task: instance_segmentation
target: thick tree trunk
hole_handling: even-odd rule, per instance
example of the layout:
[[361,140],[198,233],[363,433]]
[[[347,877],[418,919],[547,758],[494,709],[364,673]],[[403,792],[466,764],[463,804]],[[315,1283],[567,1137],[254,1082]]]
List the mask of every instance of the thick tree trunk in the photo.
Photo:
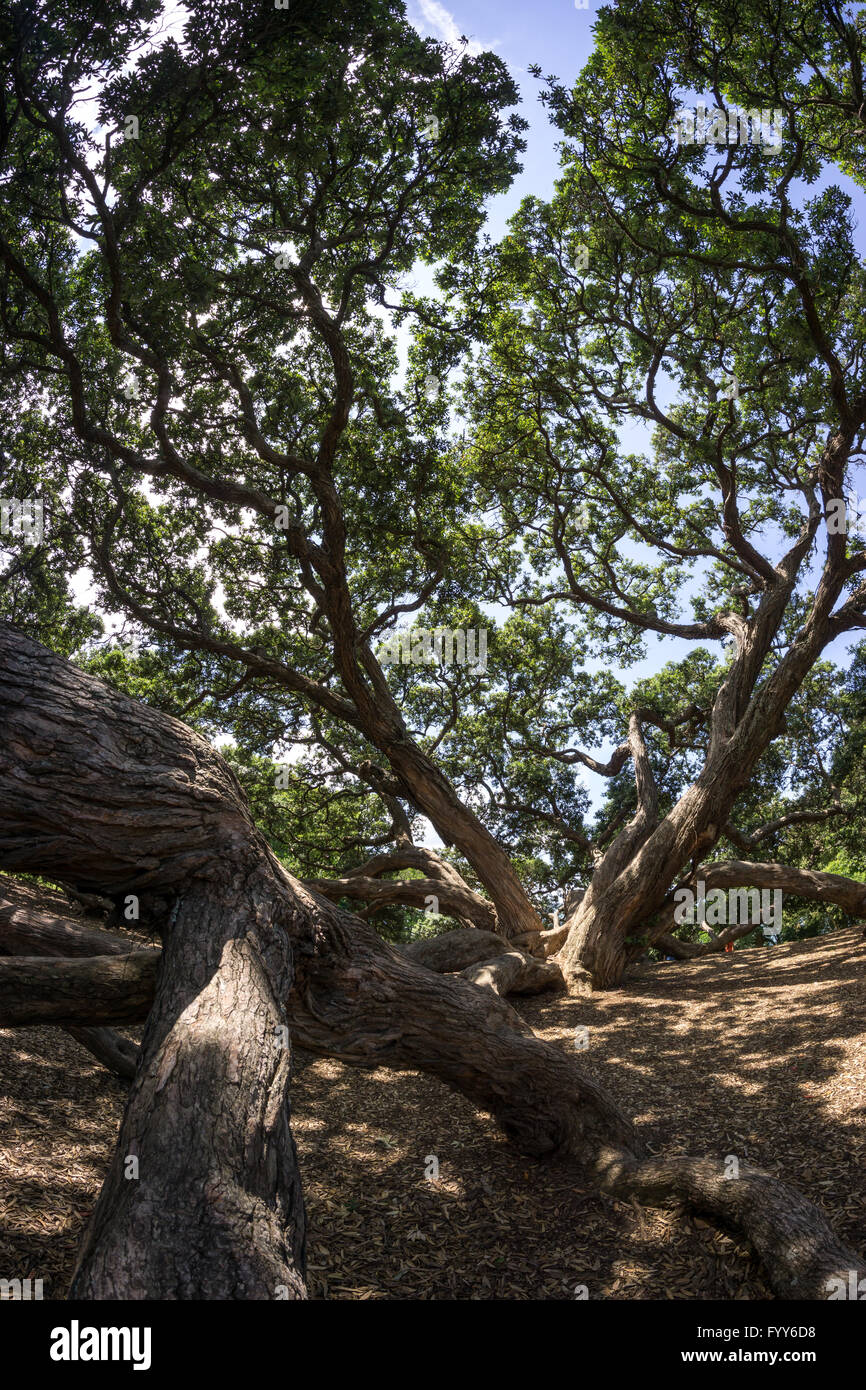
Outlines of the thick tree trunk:
[[[838,1242],[819,1211],[801,1195],[768,1174],[745,1172],[739,1180],[726,1180],[722,1164],[705,1160],[649,1158],[618,1105],[560,1047],[540,1041],[493,989],[423,969],[380,940],[369,926],[310,893],[282,870],[248,820],[236,783],[214,751],[179,724],[116,695],[24,639],[0,628],[0,861],[105,892],[152,892],[174,904],[162,921],[163,961],[114,1160],[86,1237],[72,1292],[90,1298],[263,1298],[303,1296],[303,1211],[286,1101],[290,1057],[281,1030],[287,1020],[299,1045],[357,1065],[421,1069],[437,1076],[491,1113],[522,1152],[574,1159],[610,1193],[664,1204],[685,1200],[745,1232],[762,1257],[779,1296],[826,1298],[828,1279],[866,1275],[866,1264]],[[99,982],[81,1004],[99,1007]]]
[[275,924],[286,914],[266,871],[230,872],[185,892],[166,940],[160,986],[142,1041],[142,1059],[123,1120],[114,1158],[81,1250],[70,1293],[80,1298],[271,1299],[304,1297],[304,1215],[296,1155],[290,1131],[287,1094],[291,1059],[282,1000],[291,985],[290,955]]
[[509,1138],[526,1154],[575,1159],[612,1196],[660,1206],[689,1205],[746,1234],[764,1263],[773,1288],[781,1298],[827,1298],[829,1279],[863,1278],[866,1262],[839,1243],[821,1213],[801,1194],[773,1175],[745,1167],[732,1179],[721,1162],[699,1158],[649,1158],[624,1115],[600,1088],[582,1076],[575,1062],[555,1046],[539,1042],[520,1018],[492,991],[481,991],[461,978],[444,978],[417,968],[389,948],[362,922],[346,932],[341,914],[329,905],[319,904],[317,938],[289,1001],[292,1034],[302,1047],[359,1066],[422,1069],[439,1077],[494,1115]]
[[[0,863],[7,869],[18,867],[111,896],[135,894],[164,937],[158,984],[114,1159],[83,1247],[72,1288],[77,1296],[92,1298],[303,1298],[304,1212],[287,1102],[290,1062],[284,1003],[294,981],[290,934],[299,912],[247,814],[237,782],[211,748],[181,724],[134,704],[6,628],[0,628]],[[96,960],[42,961],[10,959],[1,970],[55,971],[58,1020],[92,1023],[100,989],[109,990],[107,1018],[119,1019],[118,978],[133,967],[152,975],[154,952]],[[70,972],[92,969],[98,974],[80,993],[88,1017],[69,1018],[64,981]]]

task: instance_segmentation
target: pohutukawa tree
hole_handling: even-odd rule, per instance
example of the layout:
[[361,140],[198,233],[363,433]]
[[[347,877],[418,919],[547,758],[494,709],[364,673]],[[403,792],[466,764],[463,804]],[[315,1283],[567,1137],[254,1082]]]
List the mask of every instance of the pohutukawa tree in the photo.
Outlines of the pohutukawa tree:
[[[480,306],[482,349],[467,377],[465,399],[473,424],[469,458],[489,506],[503,519],[503,532],[530,538],[521,572],[505,574],[497,594],[519,611],[549,612],[566,604],[584,641],[617,639],[629,649],[650,633],[722,648],[710,662],[703,645],[648,702],[637,693],[621,716],[622,741],[605,765],[575,745],[580,729],[567,703],[530,713],[508,733],[517,751],[614,775],[630,759],[636,784],[636,812],[599,859],[561,950],[562,969],[606,986],[619,981],[631,938],[656,941],[676,877],[725,838],[740,851],[764,832],[736,830],[737,805],[772,743],[786,732],[786,710],[830,642],[864,625],[864,549],[845,512],[866,423],[862,320],[866,274],[855,246],[849,194],[828,181],[842,172],[863,182],[862,23],[844,19],[840,7],[653,5],[624,4],[601,20],[596,54],[572,91],[551,81],[546,100],[565,140],[562,175],[552,202],[525,201],[502,245],[486,253],[463,279],[465,303]],[[710,119],[692,142],[683,141],[683,111],[700,97],[737,133],[713,144]],[[742,861],[727,868],[729,883],[759,883],[758,872]],[[685,757],[687,769],[660,787],[656,764]],[[845,809],[835,795],[813,811],[815,820]],[[781,136],[766,129],[766,108],[784,112]],[[796,881],[777,865],[773,882],[796,894]]]
[[[0,382],[3,495],[42,500],[45,536],[13,538],[3,584],[0,865],[123,902],[132,893],[164,945],[159,961],[106,933],[102,944],[18,886],[1,918],[0,1023],[63,1025],[134,1081],[114,1162],[81,1255],[73,1289],[86,1297],[303,1296],[303,1209],[287,1110],[288,1036],[355,1065],[423,1067],[489,1109],[524,1152],[572,1156],[613,1193],[651,1202],[688,1201],[749,1234],[780,1293],[825,1296],[826,1278],[860,1267],[806,1199],[764,1173],[729,1182],[712,1161],[649,1159],[619,1108],[556,1049],[538,1041],[500,996],[510,991],[615,986],[631,954],[671,939],[673,892],[683,881],[773,887],[861,913],[864,886],[810,864],[798,834],[850,816],[861,794],[849,761],[815,775],[828,741],[814,699],[836,679],[822,653],[864,623],[866,553],[840,517],[866,424],[860,324],[865,290],[846,197],[826,176],[857,178],[862,150],[861,29],[832,5],[757,14],[748,6],[625,4],[599,17],[597,54],[572,91],[549,82],[550,112],[565,137],[562,178],[550,203],[526,202],[501,246],[479,244],[486,198],[509,187],[522,145],[516,90],[502,62],[419,39],[396,3],[191,6],[181,41],[156,35],[157,3],[19,2],[0,18],[4,83],[0,121]],[[783,110],[781,143],[683,144],[676,113],[703,93],[719,108]],[[389,666],[381,644],[407,627],[489,632],[488,663]],[[396,951],[366,920],[433,904],[457,929]],[[644,633],[702,644],[628,690],[603,668],[636,660]],[[556,889],[582,887],[562,928],[545,932],[540,911]],[[140,1057],[131,1060],[111,1024],[148,1018]],[[593,815],[577,767],[609,777],[607,802]],[[101,614],[119,614],[141,646],[101,642]],[[442,294],[419,295],[407,281],[417,262],[433,264]],[[202,735],[231,737],[238,779]],[[412,335],[401,385],[396,331]],[[791,869],[762,854],[790,843]],[[426,819],[444,847],[423,844]]]
[[[84,4],[50,29],[39,5],[12,6],[5,34],[4,378],[10,390],[4,429],[13,485],[29,496],[38,478],[53,538],[92,566],[100,601],[148,632],[180,712],[208,704],[211,724],[248,746],[311,745],[316,774],[348,780],[388,808],[372,820],[388,853],[352,879],[354,901],[428,903],[558,960],[571,984],[615,985],[629,955],[667,929],[664,907],[683,869],[714,850],[809,671],[830,641],[862,624],[861,544],[823,521],[828,505],[842,498],[866,417],[857,324],[864,287],[843,192],[804,196],[828,161],[857,174],[860,31],[829,11],[750,24],[736,5],[720,19],[697,7],[624,7],[600,23],[598,53],[572,94],[551,86],[552,114],[567,137],[563,179],[551,204],[527,203],[502,247],[476,250],[484,197],[507,186],[519,154],[521,121],[500,113],[517,95],[501,63],[422,42],[390,6],[272,13],[239,5],[229,19],[195,7],[184,33],[118,70],[148,37],[152,4],[97,22]],[[383,670],[376,653],[397,622],[480,628],[490,600],[510,607],[485,675],[476,667]],[[589,654],[633,658],[644,632],[723,645],[723,656],[681,660],[649,700],[580,672]],[[746,145],[683,144],[678,114],[688,91],[712,88],[721,107],[785,111],[782,143],[765,144],[754,122]],[[591,833],[575,765],[616,777],[630,764],[635,787]],[[544,935],[535,893],[558,880],[588,885],[566,939]],[[440,261],[442,286],[463,295],[457,315],[403,284],[416,260]],[[448,434],[447,371],[463,362],[469,441]],[[409,378],[399,391],[387,314],[417,326]],[[471,877],[412,839],[405,813],[427,817]],[[329,893],[347,891],[335,856],[314,875]],[[584,753],[577,741],[620,732],[610,758]],[[31,589],[52,589],[48,556],[30,560]],[[677,768],[660,790],[648,736]],[[380,875],[410,868],[423,876],[383,891]],[[445,874],[461,903],[429,891]],[[803,75],[803,43],[816,70]]]

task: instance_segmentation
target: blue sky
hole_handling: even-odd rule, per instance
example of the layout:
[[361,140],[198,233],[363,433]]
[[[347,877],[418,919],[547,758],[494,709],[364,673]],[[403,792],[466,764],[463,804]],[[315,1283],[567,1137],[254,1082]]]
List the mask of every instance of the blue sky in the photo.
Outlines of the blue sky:
[[464,34],[477,49],[490,49],[507,63],[522,93],[521,115],[530,122],[523,171],[507,193],[491,204],[489,226],[492,235],[500,235],[510,214],[526,194],[549,195],[559,167],[554,133],[537,98],[543,86],[529,75],[528,66],[538,64],[545,75],[552,74],[572,82],[590,56],[593,46],[592,27],[597,14],[591,0],[587,10],[576,10],[573,0],[502,0],[462,0],[447,7],[436,0],[407,0],[407,15],[419,32],[456,44]]

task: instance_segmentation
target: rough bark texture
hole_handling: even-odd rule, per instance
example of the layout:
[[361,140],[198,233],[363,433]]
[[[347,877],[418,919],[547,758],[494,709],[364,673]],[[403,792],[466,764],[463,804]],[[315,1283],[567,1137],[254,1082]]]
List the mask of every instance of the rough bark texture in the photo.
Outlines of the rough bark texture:
[[20,636],[0,628],[0,861],[109,894],[139,890],[173,906],[162,919],[164,950],[155,997],[114,1160],[83,1246],[72,1290],[81,1297],[259,1298],[303,1296],[303,1211],[286,1102],[290,1055],[276,1032],[287,1020],[299,1045],[355,1065],[421,1069],[441,1078],[492,1114],[522,1152],[573,1159],[613,1194],[664,1204],[685,1200],[744,1232],[764,1259],[772,1286],[781,1297],[826,1297],[828,1278],[866,1275],[864,1261],[842,1246],[809,1200],[769,1174],[748,1172],[739,1180],[725,1180],[722,1164],[707,1160],[650,1158],[615,1101],[558,1046],[541,1042],[494,990],[420,967],[380,940],[370,927],[299,885],[277,864],[249,821],[234,780],[213,750],[175,722],[113,694]]
[[576,1159],[613,1196],[666,1207],[685,1203],[746,1234],[765,1263],[772,1286],[780,1297],[826,1298],[828,1279],[866,1272],[866,1262],[840,1244],[821,1213],[804,1196],[771,1174],[744,1168],[737,1179],[727,1178],[721,1162],[688,1158],[654,1158],[647,1156],[627,1119],[601,1089],[582,1076],[576,1063],[555,1046],[538,1041],[516,1013],[491,991],[480,992],[465,980],[442,977],[411,966],[360,922],[347,933],[338,910],[322,904],[317,939],[289,1002],[292,1034],[302,1047],[357,1066],[421,1069],[436,1075],[494,1114],[506,1134],[526,1154]]
[[[85,1239],[71,1287],[71,1296],[145,1298],[271,1299],[303,1297],[304,1219],[299,1177],[287,1106],[290,1054],[281,999],[291,986],[291,955],[282,932],[274,929],[286,907],[272,895],[270,876],[256,869],[191,886],[183,896],[166,940],[160,986],[142,1041],[142,1058],[125,1113],[114,1159]],[[137,1160],[133,1178],[129,1177],[130,1157]]]
[[160,951],[135,951],[123,957],[92,957],[85,959],[46,959],[39,957],[18,957],[0,960],[0,1027],[52,1024],[67,1027],[82,1024],[118,1024],[139,1022],[147,1017],[153,997]]
[[[0,955],[90,956],[127,954],[133,949],[130,941],[82,922],[58,917],[41,906],[42,899],[34,888],[0,876]],[[139,1054],[138,1046],[110,1028],[102,1026],[77,1026],[65,1029],[77,1042],[117,1075],[129,1081],[134,1076]],[[100,900],[84,894],[95,905]]]
[[92,956],[128,953],[133,946],[129,939],[84,922],[44,910],[36,890],[3,877],[0,881],[0,953],[7,955]]
[[463,976],[478,986],[490,988],[500,995],[512,994],[533,994],[553,990],[565,990],[566,984],[560,968],[553,962],[544,962],[525,955],[518,951],[511,951],[469,967],[462,972]]
[[[439,912],[477,924],[491,935],[497,923],[496,913],[491,904],[464,885],[453,885],[434,878],[426,878],[409,880],[372,878],[354,875],[338,879],[321,879],[305,880],[308,887],[334,901],[348,898],[383,906],[395,904],[424,908],[429,897],[437,898]],[[499,935],[499,949],[504,944]]]
[[402,949],[403,954],[414,962],[438,973],[460,972],[473,983],[491,988],[498,994],[519,993],[535,993],[566,988],[562,973],[555,963],[536,959],[519,950],[502,951],[502,939],[491,933],[468,928],[413,942]]

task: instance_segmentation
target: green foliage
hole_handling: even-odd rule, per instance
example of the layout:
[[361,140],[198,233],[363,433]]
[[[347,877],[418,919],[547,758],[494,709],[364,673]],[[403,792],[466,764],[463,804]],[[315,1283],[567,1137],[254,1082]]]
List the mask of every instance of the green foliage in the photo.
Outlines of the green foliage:
[[[598,852],[637,808],[627,759],[594,804],[580,768],[606,765],[640,710],[663,814],[701,774],[711,712],[732,671],[732,631],[751,619],[801,531],[804,557],[752,686],[766,682],[799,640],[829,544],[821,512],[848,480],[862,442],[866,288],[849,198],[839,172],[863,184],[862,18],[799,3],[627,0],[598,12],[595,53],[573,86],[548,79],[545,99],[562,144],[561,174],[549,198],[526,198],[496,246],[481,236],[489,197],[504,192],[519,167],[518,91],[503,62],[420,39],[396,0],[296,1],[285,12],[248,0],[192,6],[183,38],[150,40],[158,5],[15,0],[0,18],[0,466],[4,493],[45,501],[46,542],[3,544],[0,614],[114,685],[224,743],[258,823],[293,872],[310,877],[354,868],[393,835],[373,737],[377,708],[390,699],[413,740],[502,844],[540,907],[590,878]],[[770,744],[736,806],[737,831],[839,801],[846,814],[826,822],[790,822],[756,844],[755,855],[861,874],[863,657],[843,684],[834,665],[818,662],[793,693],[785,727]],[[785,113],[780,147],[678,144],[675,112],[698,96]],[[488,668],[376,665],[382,638],[413,627],[487,629]],[[397,908],[376,919],[395,939],[432,928],[429,917]],[[863,542],[843,540],[840,603],[855,592]],[[823,452],[834,431],[848,431],[847,475],[829,477]],[[666,639],[668,660],[653,676],[626,674]],[[410,274],[431,265],[440,293],[419,293]],[[412,330],[404,379],[396,329]],[[122,637],[107,637],[103,617],[123,615]],[[106,131],[80,112],[86,90]],[[290,780],[277,787],[274,764],[286,759]]]

